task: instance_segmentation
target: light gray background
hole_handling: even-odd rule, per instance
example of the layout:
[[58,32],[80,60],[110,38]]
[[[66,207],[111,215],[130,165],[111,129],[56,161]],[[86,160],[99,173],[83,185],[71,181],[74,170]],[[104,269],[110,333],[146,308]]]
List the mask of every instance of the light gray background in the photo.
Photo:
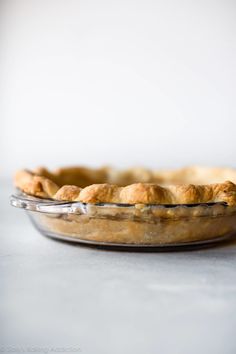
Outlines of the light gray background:
[[103,1],[87,0],[1,0],[1,7],[1,118],[1,173],[9,176],[16,168],[43,165],[54,167],[64,164],[86,164],[90,165],[111,164],[117,166],[143,165],[153,167],[169,167],[189,164],[236,165],[234,155],[236,144],[235,138],[236,46],[236,2],[232,0],[201,1],[167,0],[118,0]]

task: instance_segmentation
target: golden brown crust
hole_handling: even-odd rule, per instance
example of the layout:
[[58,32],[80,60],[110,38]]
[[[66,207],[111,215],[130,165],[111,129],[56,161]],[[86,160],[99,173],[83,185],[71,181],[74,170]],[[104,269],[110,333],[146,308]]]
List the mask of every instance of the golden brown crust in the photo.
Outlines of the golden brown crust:
[[53,195],[53,199],[57,200],[61,200],[68,201],[75,200],[80,197],[79,196],[79,195],[82,189],[76,186],[70,185],[65,185],[59,189],[55,195]]
[[59,186],[49,179],[44,176],[39,176],[27,170],[22,170],[17,172],[14,179],[16,187],[17,187],[26,193],[32,195],[39,196],[37,197],[49,198],[56,194],[56,193],[59,189]]
[[44,176],[51,180],[60,186],[67,185],[77,185],[79,180],[79,187],[83,188],[89,185],[96,183],[103,183],[107,178],[109,168],[105,167],[98,169],[92,169],[84,167],[74,167],[60,168],[52,172],[43,167],[40,167],[33,171],[36,175]]
[[189,204],[213,202],[225,202],[231,205],[236,205],[236,170],[231,169],[217,168],[191,167],[173,171],[151,171],[144,169],[136,169],[124,171],[116,171],[110,168],[105,167],[97,170],[80,167],[74,167],[61,169],[51,172],[44,168],[37,169],[33,172],[26,170],[17,172],[15,179],[15,185],[24,192],[28,194],[44,198],[51,198],[56,200],[75,201],[80,201],[86,203],[114,203],[137,204]]

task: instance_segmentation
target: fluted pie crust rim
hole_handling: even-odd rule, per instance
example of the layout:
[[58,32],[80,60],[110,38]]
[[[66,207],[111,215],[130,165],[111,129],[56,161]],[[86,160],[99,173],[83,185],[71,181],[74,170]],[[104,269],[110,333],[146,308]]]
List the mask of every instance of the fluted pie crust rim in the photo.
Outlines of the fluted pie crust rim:
[[16,187],[25,193],[34,196],[61,201],[91,203],[148,204],[191,204],[204,203],[225,202],[231,206],[236,205],[236,170],[229,168],[213,168],[197,166],[193,166],[175,170],[169,170],[155,171],[139,168],[132,169],[121,171],[108,167],[97,169],[82,167],[70,167],[58,169],[52,172],[45,168],[39,168],[33,171],[27,170],[21,170],[16,173],[14,179]]

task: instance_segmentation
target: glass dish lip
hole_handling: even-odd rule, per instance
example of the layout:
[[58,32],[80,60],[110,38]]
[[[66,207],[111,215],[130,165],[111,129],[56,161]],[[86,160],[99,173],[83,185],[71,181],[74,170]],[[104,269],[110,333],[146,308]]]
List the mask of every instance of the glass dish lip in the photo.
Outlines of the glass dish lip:
[[228,207],[227,203],[223,202],[204,203],[192,204],[144,204],[140,203],[134,204],[108,203],[85,203],[77,201],[60,201],[32,196],[18,190],[10,196],[10,203],[12,206],[32,211],[50,213],[75,213],[77,208],[83,209],[87,209],[87,207],[110,208],[124,208],[127,210],[134,208],[136,209],[138,205],[143,206],[143,208],[160,209],[170,209],[183,207],[186,208],[193,208],[201,206],[206,208],[210,208],[219,205],[224,207]]

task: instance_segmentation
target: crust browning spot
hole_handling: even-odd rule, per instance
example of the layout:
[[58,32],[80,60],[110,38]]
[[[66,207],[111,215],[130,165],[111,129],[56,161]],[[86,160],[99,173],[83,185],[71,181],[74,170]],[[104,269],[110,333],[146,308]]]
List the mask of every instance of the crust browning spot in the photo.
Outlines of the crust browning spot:
[[119,189],[119,187],[115,185],[105,184],[95,184],[82,189],[82,190],[79,196],[79,199],[81,202],[90,203],[108,202],[113,203],[117,202],[117,193]]
[[153,184],[149,184],[137,183],[122,188],[120,195],[120,199],[125,203],[132,204],[142,203],[147,204],[156,204],[160,203],[161,204],[166,202],[168,204],[169,202],[168,193],[166,189],[161,187],[161,186]]
[[61,187],[54,196],[53,198],[57,200],[72,201],[76,201],[78,198],[81,190],[82,189],[76,186],[68,185],[64,185],[66,186]]

